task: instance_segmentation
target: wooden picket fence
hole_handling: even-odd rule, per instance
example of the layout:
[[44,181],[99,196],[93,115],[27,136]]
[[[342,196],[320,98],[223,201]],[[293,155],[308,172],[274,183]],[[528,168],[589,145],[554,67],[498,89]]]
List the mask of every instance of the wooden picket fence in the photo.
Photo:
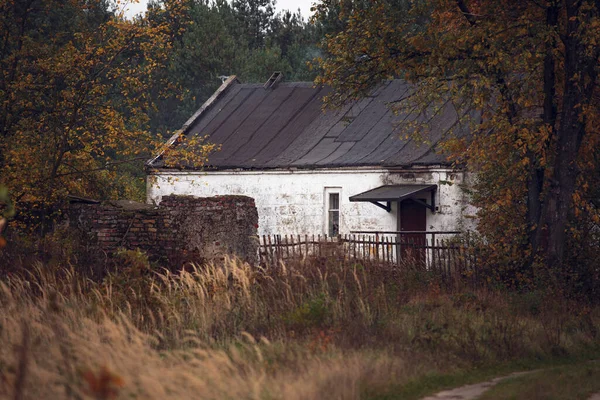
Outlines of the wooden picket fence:
[[448,278],[458,273],[476,278],[477,272],[477,253],[468,235],[460,235],[460,232],[448,231],[422,232],[359,232],[331,237],[324,235],[263,235],[260,244],[260,259],[262,264],[276,264],[280,262],[309,257],[335,257],[341,259],[350,259],[372,264],[393,267],[418,267],[436,272],[444,278]]

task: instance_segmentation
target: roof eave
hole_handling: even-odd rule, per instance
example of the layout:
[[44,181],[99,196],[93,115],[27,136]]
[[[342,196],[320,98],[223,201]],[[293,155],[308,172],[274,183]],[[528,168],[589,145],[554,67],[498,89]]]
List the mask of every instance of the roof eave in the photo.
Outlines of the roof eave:
[[391,165],[373,164],[354,164],[350,165],[344,164],[312,165],[272,165],[274,166],[223,165],[215,166],[207,165],[200,167],[179,166],[175,165],[167,167],[163,166],[150,166],[150,169],[157,171],[221,171],[231,171],[235,170],[254,171],[259,171],[263,170],[267,171],[278,170],[304,170],[337,169],[355,169],[374,168],[386,170],[392,173],[396,171],[405,171],[411,169],[424,169],[449,168],[453,165],[450,163],[445,163],[438,162],[429,164],[416,164],[412,163]]

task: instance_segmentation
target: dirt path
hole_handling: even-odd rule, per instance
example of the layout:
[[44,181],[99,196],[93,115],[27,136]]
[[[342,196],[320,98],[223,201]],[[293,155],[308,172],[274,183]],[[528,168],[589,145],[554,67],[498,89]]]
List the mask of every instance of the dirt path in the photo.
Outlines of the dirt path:
[[[533,371],[517,372],[504,376],[495,378],[489,381],[478,383],[440,392],[434,395],[421,399],[424,400],[473,400],[479,397],[485,392],[497,384],[506,379],[529,374],[540,370],[535,370]],[[596,398],[592,398],[589,400],[600,400],[600,397]]]
[[[475,400],[489,389],[506,379],[526,375],[544,370],[545,369],[536,369],[536,370],[517,372],[504,376],[495,378],[491,380],[475,384],[467,385],[444,391],[438,393],[424,398],[421,400]],[[600,393],[595,393],[587,400],[600,400]],[[600,362],[600,360],[589,360],[590,363]]]

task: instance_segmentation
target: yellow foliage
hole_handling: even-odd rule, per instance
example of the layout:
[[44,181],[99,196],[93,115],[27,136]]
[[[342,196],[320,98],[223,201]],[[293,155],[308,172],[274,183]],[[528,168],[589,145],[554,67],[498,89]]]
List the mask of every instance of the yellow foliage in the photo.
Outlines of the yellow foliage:
[[[341,32],[327,38],[324,45],[329,57],[319,61],[322,71],[316,83],[331,85],[335,90],[327,99],[332,105],[364,95],[383,79],[390,76],[401,77],[414,84],[415,92],[394,106],[403,110],[425,110],[450,100],[455,107],[461,123],[456,127],[469,127],[471,134],[468,139],[448,137],[441,147],[456,166],[478,173],[472,201],[479,209],[479,229],[496,249],[496,254],[507,262],[523,262],[536,236],[531,234],[539,226],[552,222],[553,238],[560,238],[564,228],[559,222],[548,219],[542,222],[531,204],[537,203],[541,207],[555,201],[560,191],[572,193],[576,218],[590,214],[580,211],[594,209],[589,200],[589,181],[598,176],[598,155],[600,116],[600,91],[596,73],[600,51],[596,44],[600,42],[600,5],[592,2],[517,2],[505,0],[441,0],[401,3],[409,6],[405,9],[390,0],[374,0],[368,8],[356,7]],[[585,126],[579,132],[561,124],[561,118],[570,110],[577,113],[574,123],[581,123]],[[577,184],[571,188],[574,179],[554,176],[559,167],[577,170]],[[428,130],[408,124],[407,131],[421,140]],[[579,64],[567,67],[567,50],[577,55]],[[326,7],[319,7],[316,18],[327,17]],[[561,190],[550,191],[550,186],[561,179]],[[569,144],[558,144],[561,134],[563,139],[571,135]],[[557,204],[564,210],[572,205],[561,200]],[[574,95],[565,90],[568,84],[573,84],[573,90]],[[577,149],[581,142],[579,152],[569,152],[572,144]],[[566,99],[574,100],[572,105],[563,105]],[[541,181],[541,188],[537,188],[535,179]],[[566,156],[576,160],[564,162]],[[551,22],[553,14],[557,23]]]
[[[172,36],[166,23],[151,23],[145,19],[125,20],[120,13],[105,16],[102,21],[90,24],[86,13],[88,8],[103,7],[104,2],[76,0],[65,2],[54,0],[33,3],[30,10],[21,10],[8,0],[0,0],[0,32],[6,40],[5,50],[0,56],[0,132],[0,183],[8,187],[14,200],[50,204],[67,194],[94,197],[120,197],[132,189],[125,177],[115,175],[115,166],[134,161],[140,165],[162,146],[163,138],[148,130],[149,113],[155,106],[151,103],[149,93],[157,87],[154,76],[166,64]],[[61,12],[73,14],[67,28],[57,28],[57,33],[43,38],[43,26],[34,25],[34,19]],[[207,146],[205,151],[200,151],[200,164],[212,146]],[[19,21],[32,29],[18,31]],[[181,6],[182,1],[171,1],[170,7]]]

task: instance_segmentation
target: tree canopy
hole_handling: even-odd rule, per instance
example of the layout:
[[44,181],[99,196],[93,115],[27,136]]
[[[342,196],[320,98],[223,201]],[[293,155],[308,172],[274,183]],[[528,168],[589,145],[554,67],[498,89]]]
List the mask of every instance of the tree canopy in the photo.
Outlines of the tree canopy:
[[[25,204],[41,213],[68,194],[98,198],[143,198],[143,164],[221,83],[221,77],[234,74],[247,81],[265,81],[275,69],[283,72],[291,79],[312,78],[305,63],[313,57],[316,40],[315,31],[296,13],[273,14],[273,0],[238,0],[231,5],[225,1],[167,0],[149,3],[146,16],[125,20],[120,4],[107,0],[0,0],[0,184],[7,188],[17,212],[22,211]],[[196,164],[202,164],[207,154],[217,147],[199,140],[196,146],[178,146],[181,156]]]
[[[120,159],[135,157],[148,147],[143,143],[151,138],[148,131],[143,129],[147,120],[148,92],[154,73],[166,57],[164,42],[165,26],[150,27],[122,19],[108,8],[105,1],[58,1],[46,0],[0,1],[2,47],[0,51],[0,156],[1,180],[10,190],[16,201],[49,203],[59,195],[69,193],[114,195],[119,192],[126,195],[128,186],[115,184],[120,178],[103,167]],[[92,175],[87,171],[103,171]]]
[[337,91],[328,100],[337,103],[364,95],[383,79],[398,77],[414,82],[415,92],[398,102],[397,107],[418,107],[422,109],[452,101],[462,120],[471,125],[470,137],[448,137],[444,148],[456,163],[476,172],[478,177],[473,200],[479,208],[479,229],[488,240],[498,262],[532,264],[536,260],[548,266],[562,265],[565,259],[565,243],[582,232],[582,217],[599,223],[598,211],[589,197],[597,182],[599,99],[598,81],[600,45],[600,2],[587,0],[528,0],[520,2],[497,0],[373,0],[367,7],[359,1],[325,0],[317,11],[317,19],[326,20],[333,14],[340,16],[342,31],[326,36],[325,47],[328,56],[320,60],[322,71],[317,81],[334,87]]

